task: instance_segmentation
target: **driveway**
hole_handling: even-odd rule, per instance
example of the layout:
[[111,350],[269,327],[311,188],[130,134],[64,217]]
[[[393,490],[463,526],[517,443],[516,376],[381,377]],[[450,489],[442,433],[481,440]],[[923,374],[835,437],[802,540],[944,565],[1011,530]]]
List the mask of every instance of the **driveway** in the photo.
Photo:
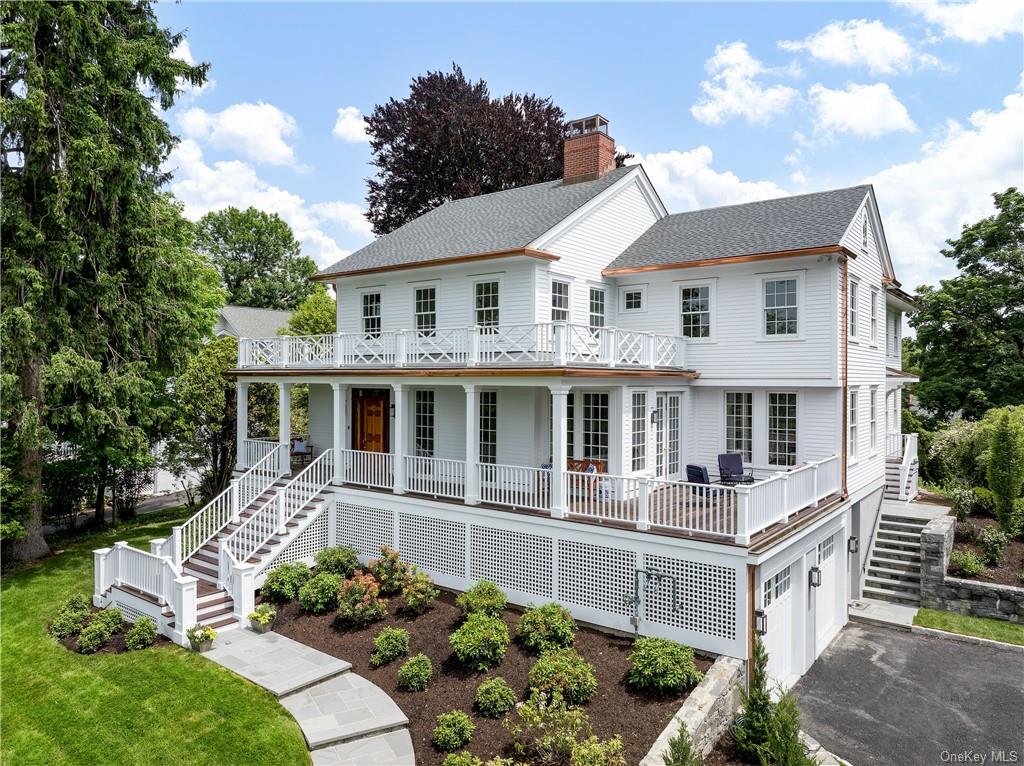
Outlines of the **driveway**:
[[857,766],[926,766],[953,763],[993,764],[993,751],[1006,751],[1003,763],[1024,763],[1024,653],[927,637],[886,628],[850,623],[794,688],[802,713],[803,728],[827,749]]

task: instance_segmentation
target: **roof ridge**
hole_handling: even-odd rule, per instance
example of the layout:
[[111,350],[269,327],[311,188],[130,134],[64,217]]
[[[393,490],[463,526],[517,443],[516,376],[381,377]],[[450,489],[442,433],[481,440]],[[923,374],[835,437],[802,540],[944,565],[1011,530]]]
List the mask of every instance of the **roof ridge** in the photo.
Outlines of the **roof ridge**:
[[739,203],[698,208],[677,213],[670,213],[667,217],[669,218],[718,210],[743,207],[786,200],[794,200],[826,194],[863,188],[867,190],[873,188],[871,183],[857,184],[849,186],[791,195],[787,195]]
[[[427,212],[431,212],[447,204],[463,202],[470,200],[476,200],[517,191],[521,191],[536,187],[547,185],[565,185],[558,182],[564,182],[564,178],[560,177],[552,180],[523,185],[481,194],[464,197],[447,201]],[[586,181],[577,182],[569,186],[575,186],[603,180],[616,171],[630,168],[635,166],[623,166],[620,168],[614,168],[598,178],[590,179]]]

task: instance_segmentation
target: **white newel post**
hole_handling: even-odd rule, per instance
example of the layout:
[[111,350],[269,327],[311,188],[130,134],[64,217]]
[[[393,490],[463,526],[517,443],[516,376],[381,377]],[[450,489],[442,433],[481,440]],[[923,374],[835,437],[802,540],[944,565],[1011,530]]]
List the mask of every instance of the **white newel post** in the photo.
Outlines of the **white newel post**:
[[466,447],[465,466],[465,495],[464,500],[467,505],[475,505],[479,503],[479,448],[478,444],[479,434],[479,407],[476,386],[472,384],[465,384],[464,388],[466,396],[466,405],[465,420],[466,428],[465,441]]
[[474,367],[478,365],[479,361],[480,329],[478,326],[474,325],[468,328],[467,347],[467,366]]
[[394,406],[394,431],[392,436],[393,452],[393,490],[395,494],[404,494],[406,486],[404,457],[405,453],[406,430],[405,417],[405,389],[402,383],[392,383]]
[[291,434],[290,411],[292,383],[283,383],[278,383],[279,393],[279,443],[282,447],[280,456],[281,464],[280,470],[283,476],[290,475],[291,469],[290,461],[291,441]]
[[94,558],[94,585],[93,604],[98,607],[102,607],[102,595],[107,588],[108,576],[107,567],[108,557],[111,551],[110,547],[93,550]]
[[646,339],[646,366],[651,369],[655,368],[657,360],[656,349],[656,338],[653,332],[648,332],[645,337]]
[[735,542],[744,545],[749,544],[750,539],[749,530],[750,503],[751,499],[749,487],[737,486],[734,491],[736,500],[736,531]]
[[347,387],[339,383],[332,383],[333,417],[334,415],[333,432],[334,467],[334,484],[339,485],[343,484],[344,479],[343,462],[343,453],[347,423],[345,402],[346,398]]
[[232,523],[237,524],[240,520],[241,505],[239,489],[239,479],[230,479],[229,496],[232,510],[231,519]]
[[567,430],[568,426],[567,405],[570,387],[565,385],[549,385],[552,399],[552,441],[551,500],[551,516],[562,519],[567,515],[566,478],[565,473],[568,459],[567,448]]
[[649,506],[650,498],[650,492],[649,479],[645,477],[641,477],[637,480],[638,502],[637,530],[648,530],[650,527],[649,517],[650,518]]
[[788,521],[789,516],[788,493],[788,473],[779,472],[782,484],[782,502],[783,522]]
[[248,615],[255,609],[255,576],[256,564],[251,563],[233,564],[231,574],[231,593],[234,605],[234,615],[243,626],[248,622]]
[[186,635],[186,631],[197,623],[197,592],[198,580],[190,575],[174,579],[172,590],[171,605],[175,615],[175,624],[172,637],[176,642],[183,646],[188,646],[189,642]]
[[180,566],[182,563],[182,528],[180,525],[172,527],[172,537],[171,556],[172,560],[176,566]]
[[554,324],[553,330],[554,332],[555,359],[554,361],[556,366],[562,367],[566,366],[568,353],[568,337],[567,328],[564,323],[559,322]]
[[275,504],[277,511],[277,536],[284,536],[288,534],[287,522],[286,495],[286,491],[279,491],[275,499]]
[[818,481],[818,469],[821,461],[814,461],[811,468],[812,474],[812,485],[813,507],[817,508],[819,504]]
[[123,573],[122,569],[123,563],[122,550],[128,547],[127,541],[117,541],[114,544],[111,558],[114,564],[114,568],[112,572],[113,578],[112,583],[119,586],[123,584]]
[[249,382],[237,381],[236,386],[236,470],[243,471],[249,467],[247,459],[245,443],[247,439],[248,403],[248,394]]
[[149,540],[150,549],[150,553],[155,556],[162,557],[164,545],[166,542],[166,538],[159,538]]

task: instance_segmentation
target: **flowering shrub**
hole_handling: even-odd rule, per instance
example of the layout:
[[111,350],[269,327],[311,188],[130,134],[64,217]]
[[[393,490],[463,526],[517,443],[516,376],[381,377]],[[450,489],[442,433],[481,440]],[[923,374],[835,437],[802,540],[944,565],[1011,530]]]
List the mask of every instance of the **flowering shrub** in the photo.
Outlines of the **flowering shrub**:
[[51,635],[59,639],[66,638],[79,633],[83,628],[91,613],[91,605],[88,597],[82,594],[74,594],[65,601],[55,617],[49,628]]
[[379,597],[379,585],[373,576],[357,570],[351,577],[343,582],[338,593],[338,603],[337,614],[339,619],[359,624],[364,624],[382,619],[387,616],[387,601]]
[[338,547],[326,547],[315,554],[315,564],[317,573],[330,573],[345,578],[350,576],[361,567],[357,552],[352,548],[345,546]]
[[128,650],[137,650],[150,646],[155,642],[157,634],[156,624],[150,617],[142,615],[128,631],[125,636],[125,645]]
[[956,549],[951,552],[949,568],[952,572],[962,574],[969,577],[976,575],[983,571],[984,565],[973,551],[964,549]]
[[476,706],[481,715],[490,718],[499,718],[513,708],[516,702],[516,695],[504,678],[500,676],[488,679],[481,683],[477,689],[475,697]]
[[978,543],[982,551],[982,556],[985,564],[989,566],[999,566],[1002,560],[1005,548],[1009,545],[1010,539],[1006,533],[995,527],[986,527],[980,533],[978,537]]
[[381,546],[381,557],[370,562],[369,569],[378,582],[381,593],[385,595],[395,594],[400,592],[409,570],[408,565],[401,561],[398,552],[386,546]]
[[303,584],[312,577],[308,566],[300,562],[279,565],[269,572],[261,588],[261,593],[264,598],[280,603],[296,599]]
[[429,606],[430,602],[436,598],[439,592],[428,575],[412,567],[404,582],[402,592],[402,611],[414,614],[422,614]]
[[116,607],[109,607],[95,615],[89,625],[81,631],[78,640],[78,651],[82,653],[93,653],[99,650],[111,636],[121,628],[123,621],[122,611]]

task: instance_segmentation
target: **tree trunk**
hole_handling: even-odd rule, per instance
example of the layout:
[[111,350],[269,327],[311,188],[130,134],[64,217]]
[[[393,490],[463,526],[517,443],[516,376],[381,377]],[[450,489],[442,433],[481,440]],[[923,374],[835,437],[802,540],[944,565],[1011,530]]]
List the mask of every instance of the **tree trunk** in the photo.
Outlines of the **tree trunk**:
[[100,529],[105,526],[105,502],[108,473],[108,459],[105,453],[101,452],[98,465],[97,474],[97,489],[94,504],[95,515],[93,524]]
[[[27,490],[32,498],[28,517],[24,523],[26,534],[21,538],[11,541],[9,552],[12,558],[19,561],[27,561],[49,555],[51,551],[42,533],[43,518],[42,475],[43,452],[37,436],[33,435],[22,450],[17,475],[25,481]],[[41,399],[41,384],[40,363],[36,358],[25,363],[21,369],[21,390],[27,407],[34,408],[38,412]],[[36,417],[36,423],[40,422],[41,418]]]

